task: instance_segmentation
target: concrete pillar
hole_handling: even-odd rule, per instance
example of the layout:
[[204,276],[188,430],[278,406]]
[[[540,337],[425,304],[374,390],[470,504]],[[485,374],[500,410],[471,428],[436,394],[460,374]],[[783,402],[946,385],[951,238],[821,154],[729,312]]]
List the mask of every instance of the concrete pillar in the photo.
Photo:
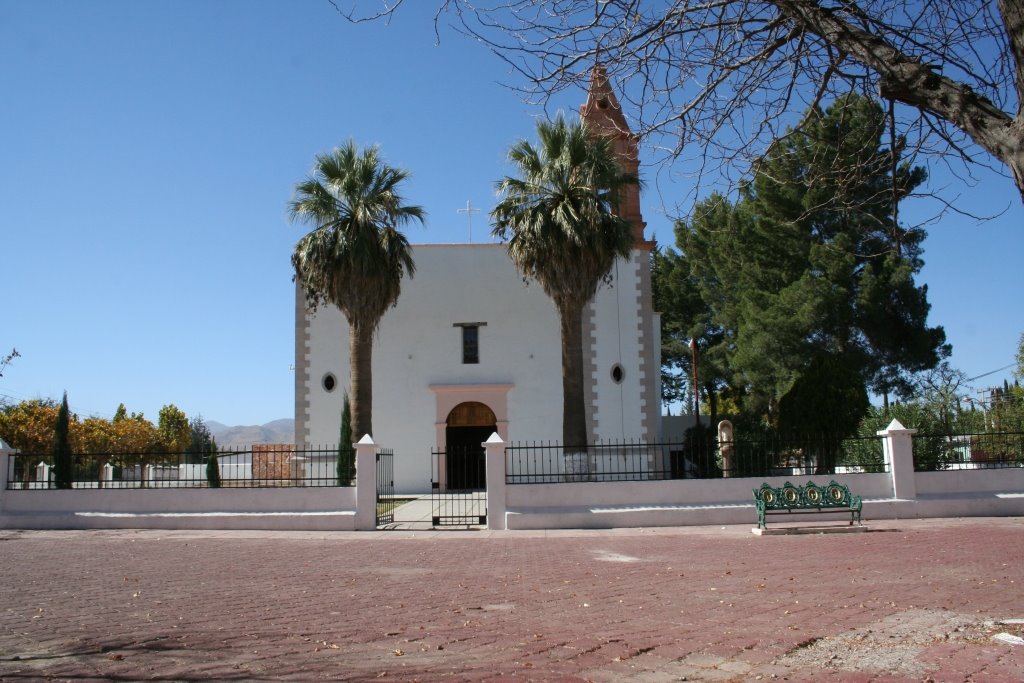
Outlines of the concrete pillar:
[[153,467],[150,463],[143,466],[142,473],[142,488],[148,488],[153,479]]
[[916,487],[914,467],[912,437],[918,430],[905,428],[898,420],[894,419],[885,430],[877,431],[878,435],[883,437],[883,450],[885,463],[888,467],[892,480],[893,496],[899,499],[912,500],[916,498]]
[[[7,491],[8,487],[13,488],[16,484],[14,482],[14,470],[15,458],[18,452],[9,447],[0,438],[0,472],[3,472],[6,477],[0,485],[0,501],[2,501],[4,495]],[[0,502],[0,510],[3,510],[2,502]]]
[[36,488],[50,488],[50,475],[51,467],[44,462],[40,462],[36,467]]
[[302,486],[307,486],[311,483],[308,481],[309,475],[306,464],[307,457],[293,453],[287,458],[293,485]]
[[723,478],[729,478],[733,476],[733,456],[735,445],[733,424],[728,420],[721,420],[718,425],[718,440],[719,450],[722,460]]
[[1,439],[0,442],[0,459],[7,464],[4,470],[6,473],[6,479],[2,486],[0,486],[0,491],[4,490],[15,485],[16,469],[16,456],[19,451],[8,447]]
[[485,450],[487,499],[487,516],[488,528],[494,530],[506,530],[506,476],[505,443],[497,433],[492,433],[488,440],[482,444]]
[[114,466],[108,462],[103,465],[100,474],[100,488],[109,488],[113,478]]
[[378,448],[370,435],[366,434],[357,443],[353,444],[356,452],[356,489],[357,507],[355,523],[355,530],[374,530],[376,526],[377,468],[376,459]]

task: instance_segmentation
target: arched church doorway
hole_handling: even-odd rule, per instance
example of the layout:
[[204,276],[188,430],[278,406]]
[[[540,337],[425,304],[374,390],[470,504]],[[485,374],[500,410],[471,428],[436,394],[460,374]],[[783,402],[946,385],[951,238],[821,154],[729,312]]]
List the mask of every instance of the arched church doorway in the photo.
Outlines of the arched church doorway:
[[487,405],[477,402],[463,402],[453,408],[446,419],[445,468],[447,487],[449,491],[468,490],[486,489],[485,451],[482,445],[497,429],[497,421],[494,413]]

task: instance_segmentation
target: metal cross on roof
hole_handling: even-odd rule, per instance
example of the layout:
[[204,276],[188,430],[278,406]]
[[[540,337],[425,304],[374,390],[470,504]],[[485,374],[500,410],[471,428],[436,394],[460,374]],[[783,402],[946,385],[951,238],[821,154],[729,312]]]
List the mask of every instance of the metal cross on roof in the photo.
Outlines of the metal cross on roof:
[[470,200],[467,200],[465,208],[457,209],[457,213],[463,213],[467,214],[469,235],[469,242],[472,243],[472,214],[480,211],[480,209],[472,207]]

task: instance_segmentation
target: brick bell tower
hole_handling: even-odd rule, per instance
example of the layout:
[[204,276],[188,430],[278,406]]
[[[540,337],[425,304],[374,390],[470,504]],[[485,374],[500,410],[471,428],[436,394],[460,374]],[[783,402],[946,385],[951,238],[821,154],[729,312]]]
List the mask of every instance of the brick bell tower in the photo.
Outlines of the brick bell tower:
[[[630,265],[617,273],[627,278],[616,285],[635,294],[632,303],[626,304],[628,297],[620,299],[619,323],[623,340],[633,330],[636,336],[629,344],[635,360],[623,356],[620,360],[626,365],[637,368],[638,377],[631,391],[636,392],[622,398],[633,405],[640,406],[641,432],[624,436],[651,441],[656,440],[661,434],[660,397],[660,317],[653,310],[650,263],[651,254],[655,247],[655,241],[645,239],[644,232],[647,225],[641,213],[639,185],[634,184],[624,188],[619,207],[620,216],[631,224],[633,235],[633,254],[627,261]],[[630,129],[610,83],[604,64],[598,63],[593,67],[586,101],[580,108],[580,119],[596,134],[610,137],[622,169],[639,177],[638,138]],[[591,358],[589,372],[591,379],[588,400],[592,408],[598,406],[597,381],[607,369],[599,366],[595,358],[597,322],[592,308],[585,345]],[[598,410],[588,413],[588,429],[595,438],[609,416]]]
[[[614,149],[620,160],[621,167],[626,171],[638,177],[639,162],[637,138],[630,130],[608,79],[605,67],[598,62],[592,70],[587,99],[580,109],[581,119],[591,130],[612,138]],[[620,216],[632,223],[635,249],[649,250],[653,247],[653,242],[648,242],[644,237],[645,222],[642,216],[640,206],[640,187],[634,184],[626,188],[620,204]]]

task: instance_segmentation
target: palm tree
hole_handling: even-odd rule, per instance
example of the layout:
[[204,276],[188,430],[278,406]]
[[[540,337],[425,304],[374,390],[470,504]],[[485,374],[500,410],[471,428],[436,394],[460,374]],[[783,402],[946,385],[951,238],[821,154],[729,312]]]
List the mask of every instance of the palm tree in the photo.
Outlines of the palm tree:
[[507,242],[509,255],[524,278],[537,280],[553,302],[560,317],[563,382],[563,448],[585,454],[588,441],[585,412],[582,331],[583,312],[618,257],[628,257],[633,242],[630,224],[616,214],[622,188],[639,180],[621,169],[610,139],[592,134],[584,122],[568,122],[561,114],[552,122],[538,121],[539,149],[522,139],[511,147],[508,156],[520,177],[506,177],[496,185],[501,200],[490,215],[494,221],[493,235]]
[[291,221],[311,225],[313,229],[297,242],[292,258],[296,279],[305,290],[307,304],[313,312],[320,304],[329,303],[339,307],[349,323],[350,345],[350,386],[352,425],[355,435],[372,434],[372,348],[373,336],[386,310],[398,301],[403,274],[413,276],[415,268],[408,239],[398,228],[413,220],[423,221],[425,213],[422,207],[406,205],[397,187],[410,176],[407,171],[389,166],[380,159],[376,145],[360,152],[353,141],[317,157],[309,178],[296,186],[295,197],[288,206]]

